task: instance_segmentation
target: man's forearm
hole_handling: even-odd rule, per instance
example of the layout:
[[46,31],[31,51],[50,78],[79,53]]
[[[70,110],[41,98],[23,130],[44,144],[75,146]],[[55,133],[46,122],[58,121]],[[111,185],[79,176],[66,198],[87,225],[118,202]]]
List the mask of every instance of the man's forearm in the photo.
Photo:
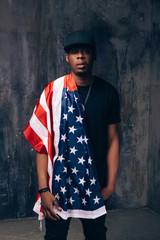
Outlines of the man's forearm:
[[36,155],[36,164],[37,168],[38,182],[38,186],[39,186],[38,188],[40,189],[48,187],[48,176],[47,172],[48,164],[48,155],[46,154],[41,154],[37,152]]
[[107,160],[108,176],[108,180],[107,185],[113,192],[115,189],[117,176],[119,165],[120,156],[119,155],[119,140],[118,133],[114,138],[110,144],[107,155]]
[[116,124],[111,124],[113,125],[109,125],[108,130],[107,136],[108,140],[108,149],[106,158],[107,164],[107,171],[108,169],[107,176],[107,185],[106,187],[102,189],[102,195],[104,199],[104,200],[108,199],[115,189],[117,176],[119,165],[120,156],[119,155],[119,140],[118,129],[118,125]]
[[[51,219],[56,221],[60,218],[55,212],[53,208],[53,204],[60,212],[62,209],[59,205],[57,200],[53,194],[51,192],[47,191],[48,192],[42,192],[41,195],[41,203],[42,209],[44,216]],[[39,189],[45,188],[48,187],[48,176],[47,172],[48,162],[48,155],[46,154],[41,154],[37,152],[36,157],[37,171],[38,177]]]

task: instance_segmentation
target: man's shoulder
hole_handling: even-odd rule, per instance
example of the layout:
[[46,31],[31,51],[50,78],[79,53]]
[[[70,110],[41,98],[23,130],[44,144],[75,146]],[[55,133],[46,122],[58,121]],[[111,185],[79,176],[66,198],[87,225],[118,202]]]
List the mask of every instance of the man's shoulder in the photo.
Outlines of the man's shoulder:
[[103,79],[97,76],[94,76],[95,82],[96,87],[100,87],[100,88],[104,89],[104,91],[108,90],[109,91],[117,91],[115,87],[110,83]]

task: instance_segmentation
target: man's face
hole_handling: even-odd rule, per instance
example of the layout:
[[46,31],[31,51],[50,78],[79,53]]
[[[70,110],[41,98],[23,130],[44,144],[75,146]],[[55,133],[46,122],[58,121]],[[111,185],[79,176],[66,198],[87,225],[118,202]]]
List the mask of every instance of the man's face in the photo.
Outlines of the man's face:
[[70,65],[72,72],[76,75],[82,76],[88,74],[92,72],[93,63],[95,59],[95,52],[90,48],[86,46],[75,46],[77,47],[73,47],[66,55],[66,60]]

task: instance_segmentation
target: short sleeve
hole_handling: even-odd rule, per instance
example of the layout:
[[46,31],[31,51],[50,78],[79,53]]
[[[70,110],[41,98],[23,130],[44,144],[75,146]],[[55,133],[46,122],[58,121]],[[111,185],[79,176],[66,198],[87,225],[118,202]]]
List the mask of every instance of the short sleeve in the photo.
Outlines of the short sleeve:
[[121,121],[120,118],[120,107],[119,96],[117,91],[113,86],[110,93],[109,106],[109,110],[107,120],[107,124],[112,124],[119,123]]

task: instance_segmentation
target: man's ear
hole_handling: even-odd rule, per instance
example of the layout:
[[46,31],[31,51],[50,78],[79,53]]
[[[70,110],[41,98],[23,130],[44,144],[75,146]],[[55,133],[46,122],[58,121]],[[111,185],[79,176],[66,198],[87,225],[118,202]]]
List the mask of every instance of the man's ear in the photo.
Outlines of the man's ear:
[[69,57],[67,53],[66,56],[66,62],[69,63]]

